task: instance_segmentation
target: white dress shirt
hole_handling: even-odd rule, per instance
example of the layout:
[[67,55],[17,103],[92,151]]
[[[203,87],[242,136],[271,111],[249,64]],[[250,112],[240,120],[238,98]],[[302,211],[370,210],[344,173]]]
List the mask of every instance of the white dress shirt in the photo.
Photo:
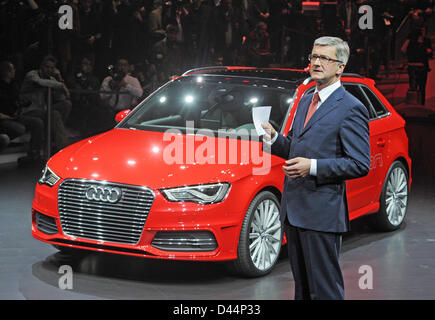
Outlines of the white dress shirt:
[[113,93],[113,91],[110,86],[111,76],[106,77],[103,81],[100,91],[102,91],[100,94],[101,99],[107,101],[111,107],[117,111],[134,107],[143,93],[143,90],[138,79],[127,74],[124,78],[126,85],[119,90],[120,94]]
[[[336,90],[340,87],[341,87],[341,81],[339,80],[319,91],[317,87],[316,88],[313,95],[318,92],[319,94],[319,100],[316,111],[317,110],[318,110],[322,103],[327,100],[328,97]],[[316,176],[317,174],[317,159],[311,159],[310,174],[311,175]],[[269,142],[265,142],[272,144],[277,140],[278,134],[275,134],[274,138]]]

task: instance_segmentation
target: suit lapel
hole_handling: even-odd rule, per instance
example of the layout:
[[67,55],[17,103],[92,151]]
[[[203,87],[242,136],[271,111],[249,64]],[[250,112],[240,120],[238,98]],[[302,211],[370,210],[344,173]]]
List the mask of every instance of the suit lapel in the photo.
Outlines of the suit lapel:
[[318,121],[330,112],[337,105],[338,101],[342,99],[345,91],[343,87],[341,86],[332,93],[321,105],[316,111],[308,122],[305,128],[303,128],[303,124],[305,120],[308,109],[309,104],[311,103],[311,98],[308,105],[304,111],[304,116],[302,120],[300,135],[301,137],[308,130],[312,127],[312,125]]
[[313,94],[309,94],[304,101],[304,102],[299,105],[295,115],[294,124],[294,134],[298,137],[303,129],[303,125],[311,102],[313,97]]

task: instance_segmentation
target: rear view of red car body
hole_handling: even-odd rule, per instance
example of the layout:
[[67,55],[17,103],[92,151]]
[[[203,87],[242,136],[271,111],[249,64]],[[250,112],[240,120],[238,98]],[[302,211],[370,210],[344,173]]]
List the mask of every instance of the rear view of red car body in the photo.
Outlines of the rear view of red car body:
[[[49,243],[66,252],[76,249],[81,249],[162,259],[221,261],[226,260],[241,273],[250,276],[258,276],[270,273],[277,260],[284,239],[279,217],[279,206],[284,177],[282,165],[285,160],[271,155],[269,164],[260,140],[226,131],[224,136],[217,134],[222,129],[253,129],[250,108],[261,105],[272,105],[271,119],[283,134],[288,134],[299,101],[303,95],[314,89],[314,84],[302,70],[217,67],[192,70],[160,88],[131,112],[125,112],[119,115],[123,120],[112,130],[76,143],[62,150],[50,159],[36,187],[32,210],[32,234],[36,239]],[[411,179],[411,161],[408,155],[408,141],[404,128],[405,122],[376,88],[372,80],[355,75],[344,75],[341,80],[344,87],[362,101],[370,111],[371,168],[368,176],[346,182],[350,219],[373,213],[373,225],[383,230],[393,230],[399,228],[405,216]],[[211,136],[197,134],[201,128],[207,129]],[[195,128],[182,128],[183,123],[199,125]]]

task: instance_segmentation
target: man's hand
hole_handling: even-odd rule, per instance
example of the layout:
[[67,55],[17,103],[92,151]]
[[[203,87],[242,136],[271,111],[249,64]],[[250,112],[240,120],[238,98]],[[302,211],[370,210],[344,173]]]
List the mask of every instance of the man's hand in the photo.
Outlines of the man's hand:
[[310,159],[299,157],[285,161],[286,165],[282,167],[285,174],[285,175],[292,179],[295,179],[304,177],[308,175],[310,171],[311,163],[311,159]]
[[63,80],[60,70],[58,68],[54,68],[53,73],[53,75],[52,76],[58,81],[62,82]]
[[125,77],[120,81],[120,85],[118,85],[122,88],[126,87],[127,86],[127,82],[125,81]]
[[70,99],[71,95],[70,96],[70,92],[69,90],[65,84],[63,84],[63,88],[65,95],[67,99]]
[[263,128],[266,132],[266,134],[264,134],[263,139],[265,141],[270,141],[275,137],[276,133],[276,131],[270,123],[263,123],[261,124]]

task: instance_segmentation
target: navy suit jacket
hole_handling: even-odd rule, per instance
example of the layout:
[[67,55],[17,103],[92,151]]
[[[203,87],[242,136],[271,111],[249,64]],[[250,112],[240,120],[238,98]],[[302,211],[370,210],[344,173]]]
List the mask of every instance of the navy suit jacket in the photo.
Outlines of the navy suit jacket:
[[308,175],[304,178],[292,179],[285,177],[281,205],[281,222],[287,217],[292,225],[307,229],[326,232],[345,232],[349,230],[349,223],[345,181],[363,176],[369,173],[370,165],[369,119],[367,108],[356,98],[349,93],[341,86],[332,93],[320,106],[304,128],[304,122],[313,94],[308,95],[302,98],[296,112],[292,128],[285,138],[281,133],[271,147],[271,153],[288,160],[297,157],[317,159],[317,176]]

